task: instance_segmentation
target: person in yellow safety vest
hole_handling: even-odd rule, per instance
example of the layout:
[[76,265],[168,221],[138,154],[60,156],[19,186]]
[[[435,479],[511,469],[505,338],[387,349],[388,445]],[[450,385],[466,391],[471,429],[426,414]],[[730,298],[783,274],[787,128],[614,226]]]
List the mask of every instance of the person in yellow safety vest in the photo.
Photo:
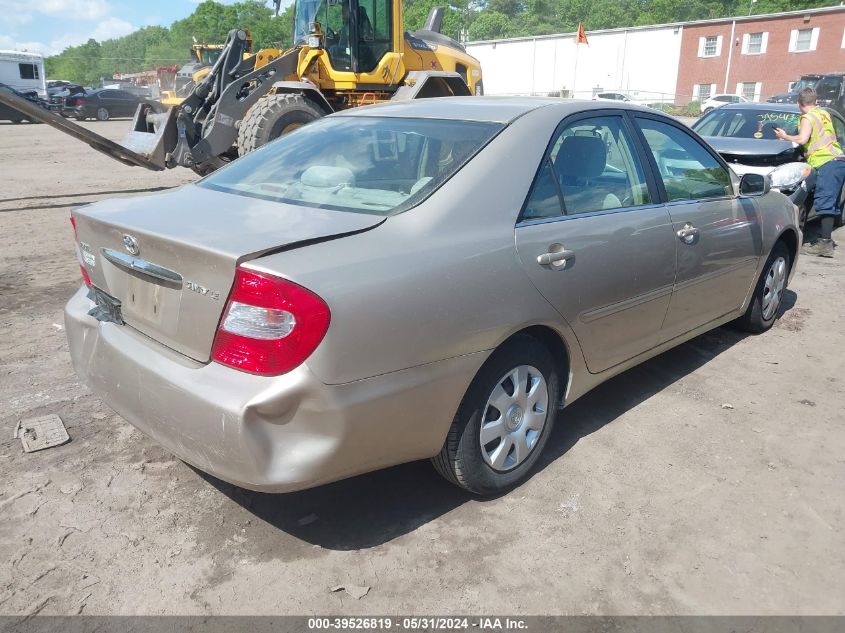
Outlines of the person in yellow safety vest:
[[832,232],[836,217],[840,215],[839,203],[845,181],[845,155],[838,141],[828,112],[817,106],[817,98],[815,90],[811,88],[804,88],[799,94],[798,103],[801,114],[798,135],[790,135],[780,128],[773,130],[779,139],[795,142],[803,146],[807,162],[817,171],[817,180],[814,193],[815,209],[820,219],[821,229],[820,237],[813,243],[804,247],[803,253],[824,257],[833,257],[836,244],[832,239]]

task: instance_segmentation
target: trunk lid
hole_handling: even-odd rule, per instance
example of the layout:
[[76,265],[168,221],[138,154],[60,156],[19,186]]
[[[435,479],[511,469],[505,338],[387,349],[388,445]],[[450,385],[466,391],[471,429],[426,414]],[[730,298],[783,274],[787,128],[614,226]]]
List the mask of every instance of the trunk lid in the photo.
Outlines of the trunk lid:
[[382,223],[385,217],[297,206],[215,191],[191,185],[176,190],[142,197],[105,200],[73,212],[83,258],[94,286],[119,301],[121,314],[125,323],[157,341],[197,361],[208,362],[216,330],[232,285],[237,265],[265,254],[368,230]]

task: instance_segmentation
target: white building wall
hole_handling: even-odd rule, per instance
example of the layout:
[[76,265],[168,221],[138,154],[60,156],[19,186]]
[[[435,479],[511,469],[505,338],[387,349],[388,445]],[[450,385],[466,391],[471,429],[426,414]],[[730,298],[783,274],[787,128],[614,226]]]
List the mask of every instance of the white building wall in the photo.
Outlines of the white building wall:
[[653,27],[587,32],[589,45],[574,45],[574,34],[467,43],[467,52],[479,60],[482,67],[484,90],[487,95],[524,94],[545,95],[559,91],[571,91],[574,83],[575,98],[591,98],[598,87],[605,92],[622,92],[634,100],[648,102],[673,100],[679,68],[682,34],[682,26]]

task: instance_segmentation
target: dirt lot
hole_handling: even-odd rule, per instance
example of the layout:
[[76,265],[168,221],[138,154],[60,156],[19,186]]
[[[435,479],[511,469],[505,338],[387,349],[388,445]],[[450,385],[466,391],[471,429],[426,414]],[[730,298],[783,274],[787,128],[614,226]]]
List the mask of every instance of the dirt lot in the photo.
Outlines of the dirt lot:
[[[130,195],[192,181],[191,171],[153,173],[122,166],[45,126],[0,124],[0,537],[0,614],[240,614],[393,613],[636,614],[845,614],[841,582],[845,571],[845,230],[838,233],[842,251],[835,260],[802,259],[782,317],[770,333],[752,338],[721,328],[620,376],[573,405],[560,418],[541,470],[519,489],[495,500],[476,501],[442,481],[427,463],[410,464],[301,493],[273,497],[238,490],[191,469],[127,424],[78,383],[69,363],[61,310],[80,282],[68,219],[70,208],[108,196]],[[19,419],[59,413],[73,441],[43,452],[25,455],[12,433]],[[128,121],[87,124],[119,141]],[[371,587],[361,599],[329,589],[340,584]]]

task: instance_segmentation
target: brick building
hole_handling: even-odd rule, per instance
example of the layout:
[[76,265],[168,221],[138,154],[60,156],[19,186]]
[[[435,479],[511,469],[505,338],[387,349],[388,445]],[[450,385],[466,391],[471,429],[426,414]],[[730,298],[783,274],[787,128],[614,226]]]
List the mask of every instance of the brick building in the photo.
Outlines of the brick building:
[[705,99],[711,94],[722,93],[740,94],[752,100],[763,101],[770,96],[787,92],[793,82],[802,74],[845,71],[845,6],[825,8],[768,15],[731,18],[687,23],[683,27],[676,93],[676,104]]

